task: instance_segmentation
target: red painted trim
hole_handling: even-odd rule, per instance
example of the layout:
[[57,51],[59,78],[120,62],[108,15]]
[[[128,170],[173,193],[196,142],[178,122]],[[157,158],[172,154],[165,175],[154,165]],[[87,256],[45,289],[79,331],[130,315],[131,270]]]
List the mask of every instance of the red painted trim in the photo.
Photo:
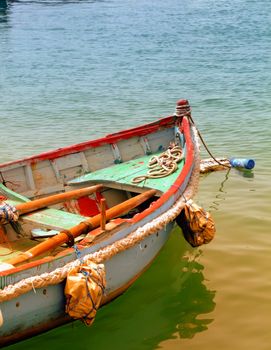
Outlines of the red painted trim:
[[86,149],[98,147],[102,145],[115,143],[121,140],[129,139],[134,136],[143,136],[154,132],[164,127],[170,127],[174,125],[176,117],[174,116],[168,116],[157,121],[146,124],[133,128],[124,130],[116,133],[110,134],[102,138],[88,141],[77,144],[72,145],[62,148],[32,156],[22,159],[1,164],[0,169],[6,166],[28,162],[32,164],[40,161],[50,159],[54,159],[70,154],[86,150]]
[[0,277],[2,277],[15,274],[25,270],[28,269],[38,266],[42,264],[48,263],[55,259],[55,257],[53,256],[48,256],[31,262],[26,263],[20,266],[12,268],[8,270],[1,271],[0,273]]
[[149,215],[160,207],[171,197],[175,195],[178,189],[183,183],[189,174],[194,164],[194,145],[191,137],[189,120],[185,117],[184,117],[181,124],[180,128],[181,128],[184,134],[186,143],[186,158],[184,166],[180,174],[174,183],[167,192],[164,193],[157,201],[153,202],[151,206],[141,213],[137,214],[134,218],[131,219],[132,222],[137,222]]

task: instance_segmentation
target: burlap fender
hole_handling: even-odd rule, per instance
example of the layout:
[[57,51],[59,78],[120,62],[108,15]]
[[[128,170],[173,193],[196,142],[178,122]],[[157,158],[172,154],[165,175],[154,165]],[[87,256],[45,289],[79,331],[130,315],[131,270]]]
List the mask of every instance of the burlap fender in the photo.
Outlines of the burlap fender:
[[216,231],[214,221],[209,212],[206,211],[191,200],[188,200],[185,205],[184,208],[176,219],[178,225],[182,228],[183,234],[188,243],[193,247],[196,247],[205,244],[209,243],[213,238]]

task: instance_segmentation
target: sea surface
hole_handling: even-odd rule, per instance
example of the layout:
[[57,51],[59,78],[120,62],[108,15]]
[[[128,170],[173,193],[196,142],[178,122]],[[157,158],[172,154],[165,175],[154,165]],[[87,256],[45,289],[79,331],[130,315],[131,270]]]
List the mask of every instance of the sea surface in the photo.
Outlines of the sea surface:
[[[78,321],[9,347],[14,350],[119,349],[149,350],[153,349],[216,350],[271,350],[271,221],[270,217],[271,189],[271,4],[270,0],[83,0],[16,0],[8,2],[8,8],[0,10],[0,163],[90,139],[150,121],[173,113],[176,101],[181,98],[189,98],[194,119],[210,150],[217,157],[245,157],[255,159],[256,165],[252,172],[235,170],[217,172],[202,176],[196,202],[211,212],[215,220],[217,230],[215,239],[208,245],[195,249],[190,248],[184,241],[180,230],[175,228],[168,243],[148,271],[122,296],[99,310],[94,325],[88,328]],[[207,157],[202,146],[202,158]]]

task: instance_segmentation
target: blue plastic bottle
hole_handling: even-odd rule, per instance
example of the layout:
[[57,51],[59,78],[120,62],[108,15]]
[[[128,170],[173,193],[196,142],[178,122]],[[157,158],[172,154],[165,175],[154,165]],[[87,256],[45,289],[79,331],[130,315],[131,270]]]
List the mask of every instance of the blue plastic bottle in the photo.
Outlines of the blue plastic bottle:
[[233,167],[249,169],[249,170],[254,168],[255,164],[255,161],[253,159],[237,158],[231,158],[230,161],[231,166]]

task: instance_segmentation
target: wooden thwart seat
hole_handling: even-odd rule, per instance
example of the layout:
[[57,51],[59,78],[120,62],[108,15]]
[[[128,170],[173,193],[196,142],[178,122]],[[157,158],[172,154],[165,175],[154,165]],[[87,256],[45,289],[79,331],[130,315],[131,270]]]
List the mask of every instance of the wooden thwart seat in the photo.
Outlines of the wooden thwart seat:
[[[78,198],[92,193],[102,189],[102,185],[97,185],[95,186],[89,187],[77,190],[57,194],[53,195],[43,198],[31,201],[26,201],[22,203],[15,200],[8,200],[7,202],[15,206],[18,211],[20,215],[20,220],[22,224],[26,224],[31,227],[37,227],[48,229],[53,229],[57,230],[66,229],[70,228],[71,226],[75,226],[86,218],[83,216],[52,208],[42,209],[48,206],[63,202],[67,200]],[[13,198],[16,198],[16,195],[13,191]]]
[[78,224],[85,219],[85,217],[77,214],[71,213],[61,210],[50,208],[44,209],[25,215],[21,216],[20,219],[23,223],[33,225],[33,227],[39,227],[43,228],[59,230],[63,229],[67,229]]
[[145,176],[148,170],[148,166],[149,160],[155,155],[151,155],[147,155],[143,157],[132,160],[95,171],[96,172],[89,173],[69,181],[68,184],[72,186],[81,185],[101,183],[109,187],[124,188],[134,188],[135,192],[139,189],[150,188],[155,189],[163,193],[169,189],[174,182],[178,176],[184,164],[184,160],[181,160],[178,166],[178,170],[168,176],[161,178],[147,179],[135,185],[132,181],[135,177],[140,176]]

